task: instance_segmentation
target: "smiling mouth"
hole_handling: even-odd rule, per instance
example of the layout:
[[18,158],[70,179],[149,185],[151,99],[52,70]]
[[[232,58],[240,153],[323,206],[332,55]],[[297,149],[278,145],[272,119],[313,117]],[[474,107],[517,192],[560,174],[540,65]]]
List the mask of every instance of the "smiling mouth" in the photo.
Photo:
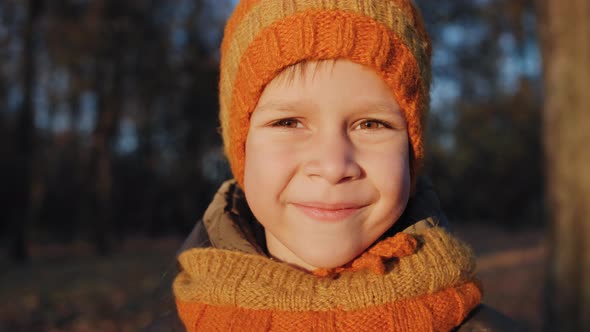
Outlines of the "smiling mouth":
[[293,203],[291,204],[310,218],[320,221],[327,221],[334,222],[344,220],[358,213],[361,209],[365,207],[364,205],[340,204],[326,204],[304,203]]

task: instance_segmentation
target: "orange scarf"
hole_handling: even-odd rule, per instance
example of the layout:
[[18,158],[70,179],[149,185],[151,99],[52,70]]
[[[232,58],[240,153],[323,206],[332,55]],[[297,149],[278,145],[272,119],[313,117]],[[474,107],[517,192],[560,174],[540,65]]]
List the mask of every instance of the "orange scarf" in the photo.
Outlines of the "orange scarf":
[[312,274],[284,263],[273,261],[263,256],[212,248],[188,250],[179,256],[181,271],[173,285],[179,315],[188,331],[431,331],[448,331],[459,325],[481,301],[482,291],[474,277],[475,261],[470,249],[440,228],[435,227],[414,235],[399,233],[376,244],[357,259],[342,268],[316,271]]

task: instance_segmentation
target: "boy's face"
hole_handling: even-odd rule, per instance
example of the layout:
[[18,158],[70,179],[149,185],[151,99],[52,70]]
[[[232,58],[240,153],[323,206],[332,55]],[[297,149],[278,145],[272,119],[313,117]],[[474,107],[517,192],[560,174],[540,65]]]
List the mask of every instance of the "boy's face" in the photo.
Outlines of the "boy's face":
[[246,143],[244,189],[249,206],[256,217],[265,228],[268,251],[278,259],[308,269],[337,267],[349,262],[365,250],[396,222],[408,202],[410,186],[409,163],[409,146],[406,122],[393,96],[384,82],[372,70],[346,60],[339,60],[330,65],[317,66],[316,62],[303,67],[303,75],[297,75],[290,81],[279,75],[265,89],[253,114]]

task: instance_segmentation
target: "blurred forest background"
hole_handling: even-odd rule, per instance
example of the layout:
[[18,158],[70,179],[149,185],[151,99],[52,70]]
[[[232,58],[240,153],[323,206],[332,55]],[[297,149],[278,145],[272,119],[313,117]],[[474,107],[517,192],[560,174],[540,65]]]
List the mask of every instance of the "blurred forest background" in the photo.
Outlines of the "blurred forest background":
[[[1,0],[0,7],[0,252],[3,275],[1,290],[0,331],[96,330],[132,331],[155,315],[157,304],[148,315],[137,313],[137,306],[153,299],[145,293],[158,288],[160,274],[174,262],[174,251],[203,212],[220,183],[231,175],[223,156],[217,118],[217,91],[219,48],[224,23],[236,2],[232,0]],[[531,255],[540,259],[545,253],[539,246],[546,221],[541,125],[543,101],[542,69],[535,4],[533,0],[418,0],[434,43],[432,105],[428,126],[427,171],[437,188],[444,210],[455,227],[467,234],[486,234],[473,246],[484,253],[508,241],[489,241],[488,234],[517,234],[523,242],[534,243]],[[70,287],[88,288],[116,295],[97,306],[80,304]],[[534,313],[518,317],[531,327],[540,327],[538,304],[530,304]],[[95,316],[109,316],[101,323],[80,323],[84,310],[95,310]],[[516,311],[533,300],[527,298],[513,304]],[[134,316],[123,324],[125,311]],[[109,280],[117,285],[114,289],[104,284]],[[486,232],[473,232],[474,224]],[[543,273],[541,264],[532,270]]]
[[[186,234],[204,211],[219,183],[231,175],[223,159],[217,117],[218,48],[225,20],[233,7],[232,2],[215,0],[136,1],[78,0],[32,1],[28,12],[25,1],[3,0],[0,9],[0,107],[0,156],[3,243],[17,260],[27,256],[25,243],[43,241],[69,241],[83,237],[95,245],[99,253],[108,253],[117,241],[127,235]],[[542,225],[542,160],[540,138],[541,83],[540,60],[534,13],[528,1],[452,1],[432,3],[423,0],[424,15],[434,40],[434,69],[427,166],[449,217],[455,222],[489,222],[514,227]]]

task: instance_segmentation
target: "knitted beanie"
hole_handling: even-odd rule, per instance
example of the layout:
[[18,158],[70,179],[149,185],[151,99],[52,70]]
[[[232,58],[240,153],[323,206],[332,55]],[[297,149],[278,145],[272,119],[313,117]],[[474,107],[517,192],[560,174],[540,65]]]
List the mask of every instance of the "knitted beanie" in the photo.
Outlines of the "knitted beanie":
[[384,80],[391,90],[406,119],[410,144],[411,179],[414,185],[424,157],[423,127],[429,103],[431,43],[420,14],[411,0],[241,0],[225,27],[221,51],[220,84],[220,119],[225,150],[234,176],[243,187],[245,155],[245,144],[250,124],[250,118],[266,85],[287,67],[305,61],[336,59],[346,59],[370,68]]

